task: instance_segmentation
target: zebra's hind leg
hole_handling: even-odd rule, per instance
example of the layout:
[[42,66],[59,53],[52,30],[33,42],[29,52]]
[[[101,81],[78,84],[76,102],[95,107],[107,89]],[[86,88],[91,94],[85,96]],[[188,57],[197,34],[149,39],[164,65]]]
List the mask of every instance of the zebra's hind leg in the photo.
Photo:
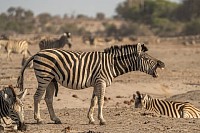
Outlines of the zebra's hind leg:
[[47,88],[45,97],[45,101],[47,105],[51,120],[55,122],[55,124],[61,124],[61,121],[60,120],[55,114],[53,106],[53,97],[55,89],[58,89],[55,84],[57,84],[57,82],[51,82]]
[[93,115],[94,109],[97,102],[97,95],[96,97],[94,91],[95,91],[94,89],[91,101],[91,103],[88,113],[89,124],[94,124],[95,120],[94,121]]
[[46,87],[43,87],[38,84],[38,87],[34,95],[34,119],[38,121],[37,122],[38,124],[42,124],[43,123],[43,119],[41,119],[40,112],[40,102],[43,95],[45,93]]

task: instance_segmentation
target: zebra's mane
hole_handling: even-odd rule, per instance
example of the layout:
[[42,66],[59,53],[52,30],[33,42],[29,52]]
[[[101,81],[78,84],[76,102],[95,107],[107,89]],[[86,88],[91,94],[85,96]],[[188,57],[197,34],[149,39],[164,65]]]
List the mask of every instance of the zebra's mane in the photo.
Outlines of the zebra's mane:
[[[137,53],[138,48],[138,44],[130,45],[132,44],[127,44],[125,45],[119,45],[121,46],[116,45],[112,46],[109,48],[104,49],[104,52],[109,53],[114,53],[112,54],[119,53],[122,55],[126,55],[127,54],[123,52],[129,50],[127,49],[135,50]],[[148,49],[143,43],[141,46],[141,51],[145,52],[149,50]]]

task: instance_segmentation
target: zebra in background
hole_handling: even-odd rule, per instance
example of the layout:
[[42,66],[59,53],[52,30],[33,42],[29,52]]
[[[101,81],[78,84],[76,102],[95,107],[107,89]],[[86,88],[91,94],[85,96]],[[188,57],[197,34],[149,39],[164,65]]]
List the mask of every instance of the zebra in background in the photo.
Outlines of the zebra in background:
[[88,112],[89,123],[92,124],[94,123],[93,113],[95,105],[98,101],[98,119],[100,120],[100,124],[105,124],[106,122],[103,116],[103,108],[105,91],[106,87],[111,85],[111,83],[114,78],[131,71],[139,71],[144,72],[154,77],[158,77],[156,70],[158,68],[163,68],[165,67],[164,63],[157,59],[150,56],[145,52],[147,49],[145,45],[138,44],[134,45],[130,45],[114,46],[110,48],[104,50],[104,52],[74,52],[66,51],[59,49],[51,49],[43,50],[39,52],[30,58],[23,67],[18,78],[17,85],[23,91],[23,77],[26,66],[29,62],[33,60],[33,66],[36,76],[38,83],[38,87],[34,96],[34,117],[37,122],[41,123],[42,121],[39,108],[40,102],[43,95],[45,92],[45,99],[49,112],[51,120],[58,124],[61,123],[60,119],[55,115],[53,107],[53,95],[56,90],[55,95],[57,95],[58,83],[59,83],[63,86],[76,90],[82,89],[90,87],[94,87],[90,108]]
[[29,42],[25,40],[10,40],[3,38],[1,38],[0,41],[0,48],[3,47],[4,47],[7,53],[7,58],[10,60],[12,60],[10,54],[12,53],[16,53],[20,54],[19,53],[23,55],[23,58],[27,58],[29,54],[30,57],[31,55],[31,54],[29,50],[28,51]]
[[70,32],[66,32],[58,39],[44,39],[39,42],[39,46],[40,50],[46,49],[59,48],[57,49],[62,48],[63,48],[67,43],[70,49],[72,45],[71,41],[72,43],[71,38],[71,34]]
[[1,127],[9,127],[11,126],[12,128],[12,124],[14,124],[13,128],[14,130],[18,130],[25,131],[26,130],[26,126],[24,122],[24,112],[23,105],[22,101],[26,94],[27,90],[18,95],[16,95],[16,94],[13,87],[11,86],[7,86],[9,87],[4,87],[0,92],[0,118],[2,122],[6,125],[2,126],[2,124],[1,123]]
[[133,94],[133,99],[135,99],[135,108],[143,108],[149,111],[159,115],[163,115],[168,116],[174,118],[200,118],[200,110],[195,107],[191,103],[187,102],[181,102],[169,101],[157,99],[152,98],[150,95],[144,94],[140,94],[139,90],[138,92],[137,90],[136,94],[137,95]]

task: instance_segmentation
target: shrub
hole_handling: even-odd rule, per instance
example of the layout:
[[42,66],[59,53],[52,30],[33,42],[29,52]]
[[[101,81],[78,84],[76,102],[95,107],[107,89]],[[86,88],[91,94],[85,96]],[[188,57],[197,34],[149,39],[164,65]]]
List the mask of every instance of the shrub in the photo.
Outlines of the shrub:
[[187,23],[184,28],[183,30],[183,34],[186,35],[193,35],[200,34],[200,19],[194,19],[196,20],[192,20],[192,21]]

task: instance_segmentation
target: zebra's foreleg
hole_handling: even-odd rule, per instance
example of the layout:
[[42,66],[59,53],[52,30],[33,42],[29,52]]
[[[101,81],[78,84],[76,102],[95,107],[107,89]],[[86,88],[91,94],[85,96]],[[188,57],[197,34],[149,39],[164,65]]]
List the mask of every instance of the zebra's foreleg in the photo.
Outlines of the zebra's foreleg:
[[95,121],[93,117],[94,108],[95,108],[97,101],[97,97],[94,92],[95,91],[94,89],[93,93],[90,106],[88,113],[89,124],[94,124],[94,120]]
[[10,50],[6,51],[8,52],[7,55],[7,60],[12,61],[11,57],[10,53],[11,55],[11,51]]
[[104,99],[106,84],[104,83],[99,84],[101,85],[97,85],[95,90],[98,92],[94,92],[97,94],[98,100],[98,118],[100,121],[100,125],[105,125],[106,123],[105,119],[103,117],[103,111]]
[[42,97],[44,93],[46,88],[42,87],[38,85],[38,89],[37,89],[35,94],[34,95],[34,119],[38,121],[37,122],[38,124],[42,124],[43,123],[43,119],[41,119],[40,112],[40,102]]
[[47,88],[45,97],[45,101],[47,105],[51,120],[55,122],[55,124],[61,124],[61,121],[60,120],[55,114],[53,106],[53,97],[55,89],[54,83],[52,81]]

